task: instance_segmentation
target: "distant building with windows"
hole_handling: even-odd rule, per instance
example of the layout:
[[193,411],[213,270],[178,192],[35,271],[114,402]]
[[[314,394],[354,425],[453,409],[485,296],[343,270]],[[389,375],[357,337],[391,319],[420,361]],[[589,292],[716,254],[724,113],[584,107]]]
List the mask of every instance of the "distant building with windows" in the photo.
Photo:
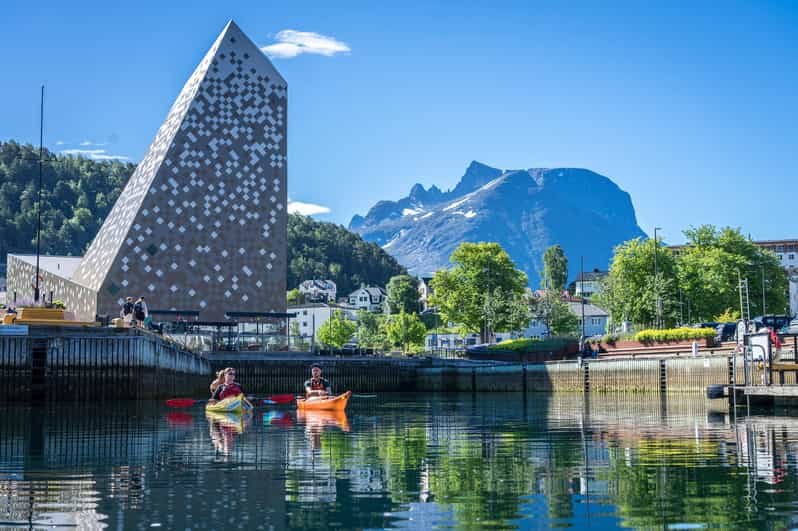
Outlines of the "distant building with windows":
[[348,320],[357,321],[357,308],[346,305],[319,303],[306,303],[298,305],[292,305],[288,307],[288,312],[296,315],[291,322],[298,323],[298,329],[299,335],[306,337],[312,336],[318,341],[318,331],[322,324],[323,324],[334,315],[336,311],[341,311],[342,317]]
[[580,272],[573,283],[573,292],[578,298],[583,296],[588,298],[601,291],[601,283],[604,278],[608,276],[608,272],[599,270],[597,268],[589,272]]
[[348,305],[361,309],[373,312],[379,312],[383,310],[383,305],[387,298],[387,293],[382,287],[362,287],[349,294],[348,299]]
[[[609,318],[609,313],[605,310],[597,306],[586,302],[584,305],[585,327],[585,337],[605,334]],[[523,333],[524,337],[544,339],[543,338],[548,337],[548,331],[544,321],[538,317],[533,317],[528,327]],[[581,301],[570,300],[565,302],[572,313],[577,316],[579,331],[581,335],[582,325],[582,306]]]
[[304,301],[308,303],[313,302],[335,302],[337,294],[337,285],[331,280],[306,280],[301,283],[298,288],[299,292],[303,295]]
[[419,309],[421,313],[430,309],[429,299],[433,292],[430,283],[433,277],[419,277],[417,287],[419,294]]

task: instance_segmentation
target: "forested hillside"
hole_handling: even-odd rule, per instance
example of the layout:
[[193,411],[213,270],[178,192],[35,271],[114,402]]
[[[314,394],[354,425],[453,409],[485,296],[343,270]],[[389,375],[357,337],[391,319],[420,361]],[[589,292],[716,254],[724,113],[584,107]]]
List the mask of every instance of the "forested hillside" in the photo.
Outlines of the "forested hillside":
[[[54,255],[79,255],[83,253],[111,208],[136,165],[114,161],[95,161],[83,158],[59,156],[44,150],[42,200],[42,253]],[[0,260],[5,263],[7,252],[29,253],[34,251],[37,219],[36,196],[38,177],[38,148],[10,141],[0,143]]]
[[[42,198],[42,254],[79,256],[84,253],[135,168],[134,164],[111,161],[96,161],[84,158],[57,155],[45,150],[44,155]],[[316,278],[331,279],[336,282],[340,294],[345,295],[361,284],[385,285],[390,277],[405,271],[396,261],[376,244],[369,243],[341,226],[297,215],[290,215],[288,225],[288,288],[295,288],[302,280]],[[31,253],[35,250],[36,214],[36,193],[38,177],[38,148],[10,141],[0,143],[0,263],[5,264],[7,252]]]
[[376,244],[364,241],[360,236],[349,231],[342,226],[326,222],[320,222],[304,216],[291,214],[288,221],[289,262],[287,287],[291,289],[297,287],[300,282],[307,279],[330,279],[337,283],[338,296],[344,296],[363,284],[385,286],[391,277],[405,272],[404,268],[391,256]]

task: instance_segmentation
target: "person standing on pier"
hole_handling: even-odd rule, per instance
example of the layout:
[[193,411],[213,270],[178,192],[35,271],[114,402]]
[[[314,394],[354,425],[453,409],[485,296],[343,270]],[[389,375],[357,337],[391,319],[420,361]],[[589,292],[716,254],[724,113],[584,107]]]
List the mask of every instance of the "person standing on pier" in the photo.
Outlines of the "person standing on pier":
[[125,301],[122,309],[121,316],[124,320],[125,326],[130,327],[133,319],[134,304],[132,297],[128,296]]
[[328,397],[332,394],[330,382],[322,377],[322,371],[320,366],[314,364],[311,368],[311,379],[307,380],[304,385],[307,399],[314,398],[324,398]]

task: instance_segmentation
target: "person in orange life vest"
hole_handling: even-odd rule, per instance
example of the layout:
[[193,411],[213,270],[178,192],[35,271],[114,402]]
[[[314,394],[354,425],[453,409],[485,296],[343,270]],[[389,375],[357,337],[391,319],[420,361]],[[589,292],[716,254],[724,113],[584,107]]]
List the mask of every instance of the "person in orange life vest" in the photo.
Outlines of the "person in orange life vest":
[[313,365],[311,368],[311,379],[307,380],[304,384],[307,399],[316,398],[324,398],[328,397],[332,394],[330,382],[321,376],[322,371],[319,365]]
[[[239,384],[235,382],[235,369],[229,367],[224,370],[224,382],[217,386],[212,395],[211,403],[231,397],[233,397],[244,394],[243,388]],[[251,405],[245,398],[244,400]]]

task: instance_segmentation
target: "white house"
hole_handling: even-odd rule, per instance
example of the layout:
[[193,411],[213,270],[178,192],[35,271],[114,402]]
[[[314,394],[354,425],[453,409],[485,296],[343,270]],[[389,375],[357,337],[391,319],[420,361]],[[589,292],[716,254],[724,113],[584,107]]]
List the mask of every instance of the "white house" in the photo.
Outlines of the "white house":
[[308,337],[312,336],[318,340],[318,331],[322,324],[332,317],[336,311],[340,310],[344,318],[353,321],[357,321],[357,309],[349,306],[343,305],[320,303],[308,303],[304,304],[288,306],[287,313],[297,315],[292,318],[292,322],[298,323],[299,333],[301,336]]
[[[584,317],[585,321],[584,332],[585,337],[589,337],[593,336],[606,334],[607,325],[609,318],[608,312],[592,304],[584,303]],[[577,315],[580,333],[582,329],[582,304],[579,302],[569,302],[568,305],[571,312]]]
[[387,298],[387,293],[382,287],[363,287],[349,294],[348,299],[349,305],[360,309],[374,312],[378,312],[382,311],[384,302]]
[[305,303],[318,302],[335,302],[337,293],[337,285],[331,280],[314,280],[305,280],[299,285],[298,290],[304,297]]
[[[584,307],[585,323],[585,337],[605,334],[609,317],[608,312],[592,304],[585,303]],[[523,333],[523,337],[536,338],[544,338],[548,336],[548,331],[543,320],[534,317],[527,328]],[[573,314],[577,316],[580,335],[582,328],[582,305],[580,301],[567,301],[566,303]]]
[[419,277],[418,280],[417,288],[419,295],[419,308],[421,312],[423,312],[430,309],[429,300],[433,292],[430,285],[431,277]]
[[578,297],[584,296],[588,298],[594,294],[598,293],[601,289],[601,280],[606,277],[609,273],[595,269],[590,272],[583,272],[579,274],[574,282],[574,294]]

